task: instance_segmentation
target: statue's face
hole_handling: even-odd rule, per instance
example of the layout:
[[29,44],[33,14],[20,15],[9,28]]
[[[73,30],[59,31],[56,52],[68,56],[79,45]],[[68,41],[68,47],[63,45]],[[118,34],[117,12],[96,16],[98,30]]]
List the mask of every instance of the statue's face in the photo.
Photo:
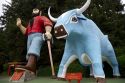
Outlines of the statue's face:
[[34,8],[32,13],[37,14],[39,13],[39,9],[35,8],[35,10]]
[[32,14],[33,17],[41,15],[40,14],[40,10],[36,8],[34,8]]

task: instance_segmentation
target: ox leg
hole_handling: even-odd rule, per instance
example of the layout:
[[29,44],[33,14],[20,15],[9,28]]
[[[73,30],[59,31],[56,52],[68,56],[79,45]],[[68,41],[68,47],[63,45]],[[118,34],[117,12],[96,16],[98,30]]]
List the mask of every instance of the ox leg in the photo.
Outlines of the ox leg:
[[106,54],[107,60],[108,62],[111,66],[113,70],[113,75],[116,76],[120,76],[118,63],[114,52],[113,48],[108,48]]
[[94,76],[93,71],[92,65],[90,65],[90,77],[93,77]]
[[113,75],[116,76],[120,76],[118,64],[114,50],[110,42],[106,37],[105,40],[101,41],[103,42],[103,48],[102,46],[103,51],[102,49],[103,54],[106,56],[108,62],[111,66],[113,70]]
[[[98,59],[94,60],[95,59],[92,59],[91,55],[90,58],[92,62],[92,68],[93,70],[92,71],[94,75],[95,78],[99,77],[100,78],[105,78],[105,76],[102,65],[102,61]],[[94,57],[97,58],[99,57]],[[94,56],[94,55],[93,54],[93,56]]]
[[94,38],[91,40],[91,38],[89,42],[88,40],[86,46],[85,50],[86,54],[87,54],[91,61],[93,70],[94,76],[97,80],[97,83],[105,83],[105,76],[102,65],[101,51],[100,41],[98,39]]
[[58,73],[57,77],[60,78],[65,78],[66,72],[69,65],[75,60],[76,60],[76,56],[74,55],[70,56],[68,53],[68,55],[66,54],[65,56],[64,54],[60,64]]
[[86,63],[86,61],[84,61],[83,57],[79,57],[79,61],[82,66],[88,66],[90,69],[90,75],[89,73],[90,77],[93,77],[94,76],[93,71],[93,69],[91,63],[89,64],[90,63]]
[[[88,66],[90,67],[90,77],[93,77],[94,75],[92,65]],[[102,65],[104,69],[104,65],[102,63]]]
[[[88,54],[92,63],[92,67],[90,68],[92,68],[92,72],[94,76],[96,79],[97,83],[106,83],[105,80],[105,76],[102,65],[101,55],[99,56],[100,55],[96,56],[96,53],[94,56],[94,51],[91,55],[91,53]],[[97,57],[94,57],[95,56]]]

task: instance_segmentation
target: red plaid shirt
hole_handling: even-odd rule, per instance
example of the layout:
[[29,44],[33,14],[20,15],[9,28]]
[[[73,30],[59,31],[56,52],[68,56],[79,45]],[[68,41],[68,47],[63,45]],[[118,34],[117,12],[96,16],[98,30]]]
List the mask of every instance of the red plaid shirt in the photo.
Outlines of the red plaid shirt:
[[29,35],[29,34],[38,32],[39,33],[44,33],[45,31],[45,26],[52,26],[52,23],[47,17],[43,16],[38,16],[34,17],[34,19],[33,25],[34,26],[30,27],[30,22],[28,25],[26,29],[26,31],[25,35]]

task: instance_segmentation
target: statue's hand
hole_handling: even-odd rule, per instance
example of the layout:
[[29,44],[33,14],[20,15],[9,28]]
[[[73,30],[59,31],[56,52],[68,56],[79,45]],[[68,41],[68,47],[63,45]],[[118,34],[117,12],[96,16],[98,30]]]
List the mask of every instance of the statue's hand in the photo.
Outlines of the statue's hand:
[[49,40],[53,37],[52,36],[50,32],[46,32],[45,35],[46,39]]
[[16,24],[19,28],[22,24],[21,19],[19,18],[17,18],[17,23]]

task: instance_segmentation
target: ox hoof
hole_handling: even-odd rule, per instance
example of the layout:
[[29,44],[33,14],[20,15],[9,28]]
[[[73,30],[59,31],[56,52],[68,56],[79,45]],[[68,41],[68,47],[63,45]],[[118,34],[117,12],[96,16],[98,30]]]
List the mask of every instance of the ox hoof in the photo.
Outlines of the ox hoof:
[[96,82],[99,83],[106,83],[105,79],[103,78],[96,78]]
[[91,75],[88,77],[93,78],[94,78],[94,75]]
[[62,81],[66,81],[66,79],[64,78],[57,77],[58,80]]

